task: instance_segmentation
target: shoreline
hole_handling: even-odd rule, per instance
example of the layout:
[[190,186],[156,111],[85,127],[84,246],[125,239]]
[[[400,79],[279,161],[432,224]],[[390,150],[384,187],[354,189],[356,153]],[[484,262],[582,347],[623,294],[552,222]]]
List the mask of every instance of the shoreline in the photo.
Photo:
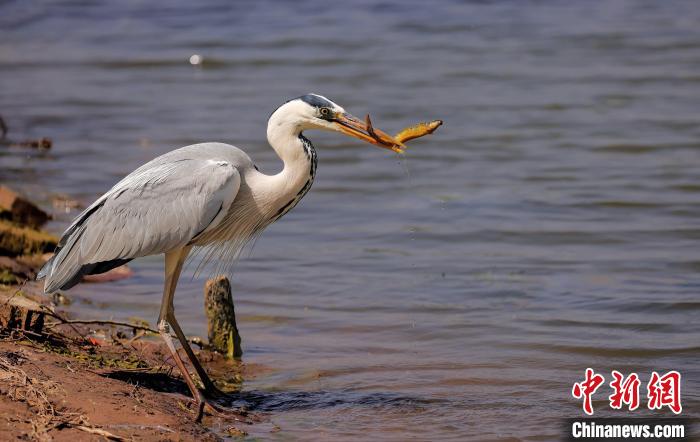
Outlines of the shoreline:
[[[245,427],[261,421],[261,415],[238,408],[218,416],[206,415],[200,424],[195,422],[196,408],[187,388],[162,342],[144,331],[100,321],[96,324],[61,323],[47,313],[42,321],[42,330],[37,333],[29,324],[29,329],[0,327],[0,432],[8,438],[36,440],[129,440],[137,439],[158,440],[206,441],[246,435]],[[239,361],[226,359],[218,353],[200,349],[199,358],[223,390],[233,393],[240,389],[243,378],[253,378],[260,367],[248,366]],[[6,299],[1,304],[4,309],[8,309],[8,300],[34,303],[49,312],[48,298],[40,295],[41,283],[33,281],[22,285],[0,286],[0,294]],[[65,318],[65,311],[55,312]]]

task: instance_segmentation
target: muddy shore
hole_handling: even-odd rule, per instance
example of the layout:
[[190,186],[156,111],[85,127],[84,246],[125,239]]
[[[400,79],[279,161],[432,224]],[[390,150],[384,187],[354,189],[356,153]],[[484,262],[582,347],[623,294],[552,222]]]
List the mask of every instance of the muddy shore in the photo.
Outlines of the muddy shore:
[[[246,428],[264,420],[263,416],[239,406],[232,407],[225,414],[205,416],[202,422],[195,422],[196,409],[188,389],[165,347],[154,334],[128,327],[105,324],[62,323],[47,316],[43,331],[39,334],[19,329],[0,328],[0,439],[35,440],[133,440],[219,440],[223,437],[246,435]],[[198,350],[198,356],[221,389],[235,398],[244,378],[250,379],[265,368],[244,364],[207,350]],[[30,299],[36,299],[37,282],[23,285],[18,292]],[[17,296],[19,287],[3,286],[0,293],[5,296]],[[55,310],[64,318],[66,312]]]
[[[240,407],[233,407],[230,412],[219,415],[206,415],[201,423],[195,422],[195,407],[187,388],[164,346],[150,332],[106,324],[65,324],[47,315],[42,333],[4,328],[0,330],[0,430],[2,440],[187,440],[219,440],[223,437],[246,435],[246,427],[262,420],[261,416]],[[217,353],[201,350],[198,355],[221,388],[234,396],[243,379],[253,377],[257,368],[247,366],[239,361],[229,360]],[[35,299],[39,283],[29,283],[21,287],[3,285],[0,294],[6,296],[20,296]],[[64,318],[65,312],[55,311]]]

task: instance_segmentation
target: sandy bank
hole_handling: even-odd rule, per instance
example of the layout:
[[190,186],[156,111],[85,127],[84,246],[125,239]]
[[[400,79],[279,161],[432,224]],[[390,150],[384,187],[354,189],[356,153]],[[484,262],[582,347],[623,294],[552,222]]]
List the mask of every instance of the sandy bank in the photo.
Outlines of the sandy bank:
[[[0,329],[0,432],[3,440],[103,440],[107,437],[116,440],[218,440],[220,436],[244,434],[246,426],[260,420],[259,416],[239,409],[223,415],[207,415],[201,424],[194,422],[194,405],[187,389],[164,346],[159,341],[140,330],[97,324],[88,325],[62,324],[48,316],[42,334],[19,330]],[[252,377],[256,369],[207,351],[200,351],[200,358],[222,388],[234,394],[244,377]],[[30,292],[39,288],[37,283],[21,288],[25,296],[32,297]],[[3,294],[16,293],[17,288],[4,286]]]

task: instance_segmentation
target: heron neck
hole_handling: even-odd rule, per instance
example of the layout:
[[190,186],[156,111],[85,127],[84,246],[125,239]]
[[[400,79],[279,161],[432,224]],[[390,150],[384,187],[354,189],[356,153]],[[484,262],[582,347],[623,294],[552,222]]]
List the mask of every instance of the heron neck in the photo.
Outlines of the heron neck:
[[297,125],[274,121],[272,118],[268,126],[267,137],[270,144],[284,164],[282,171],[272,177],[274,181],[274,199],[281,204],[280,208],[284,208],[284,213],[296,204],[301,197],[308,191],[315,176],[316,166],[316,153],[311,142],[302,135],[302,129]]

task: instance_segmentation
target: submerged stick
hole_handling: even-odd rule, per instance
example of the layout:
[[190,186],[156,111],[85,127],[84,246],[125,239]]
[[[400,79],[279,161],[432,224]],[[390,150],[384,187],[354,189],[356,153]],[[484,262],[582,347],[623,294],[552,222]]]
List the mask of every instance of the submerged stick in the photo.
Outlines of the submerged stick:
[[242,357],[241,338],[236,323],[234,306],[231,293],[231,287],[228,278],[224,276],[220,276],[207,281],[204,291],[205,303],[205,312],[207,316],[208,324],[208,338],[210,347],[215,350],[225,355],[230,359]]
[[18,141],[12,141],[6,138],[6,136],[9,131],[8,127],[1,115],[0,118],[0,145],[6,145],[10,147],[28,147],[42,149],[50,149],[52,146],[52,139],[44,137],[37,139],[33,139]]
[[4,139],[8,131],[8,129],[6,124],[1,115],[0,118],[0,139]]

